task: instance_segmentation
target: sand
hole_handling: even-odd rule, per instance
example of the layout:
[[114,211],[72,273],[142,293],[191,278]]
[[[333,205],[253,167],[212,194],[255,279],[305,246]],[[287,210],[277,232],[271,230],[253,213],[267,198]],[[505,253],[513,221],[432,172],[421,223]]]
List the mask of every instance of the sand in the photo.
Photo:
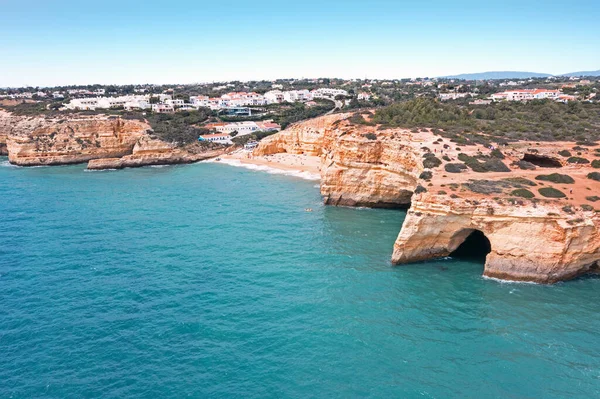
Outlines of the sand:
[[286,171],[299,172],[306,172],[311,174],[320,175],[320,158],[316,156],[312,156],[300,154],[292,154],[284,153],[262,156],[258,156],[252,155],[252,153],[244,150],[240,150],[228,155],[221,156],[222,159],[229,160],[236,160],[243,164],[263,166]]

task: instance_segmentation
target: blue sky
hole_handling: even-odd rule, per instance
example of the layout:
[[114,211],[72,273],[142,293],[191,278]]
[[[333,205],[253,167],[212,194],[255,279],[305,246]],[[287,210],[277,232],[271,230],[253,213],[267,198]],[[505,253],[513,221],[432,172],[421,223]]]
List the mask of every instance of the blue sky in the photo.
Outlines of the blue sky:
[[512,70],[554,73],[600,69],[600,0],[545,1],[417,0],[410,1],[370,0],[239,1],[233,0],[209,1],[78,1],[62,0],[52,1],[0,0],[0,86],[80,84],[93,83],[185,83],[215,81],[311,77],[380,78],[422,77],[495,70]]

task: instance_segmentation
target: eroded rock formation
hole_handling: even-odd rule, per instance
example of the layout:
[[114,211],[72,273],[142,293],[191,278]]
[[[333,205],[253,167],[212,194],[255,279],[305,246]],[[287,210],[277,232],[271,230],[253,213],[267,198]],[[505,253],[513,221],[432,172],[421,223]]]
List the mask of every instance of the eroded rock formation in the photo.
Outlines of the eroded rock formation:
[[189,146],[185,148],[178,148],[171,144],[145,136],[138,140],[134,146],[131,154],[118,158],[106,158],[89,160],[87,168],[91,170],[114,169],[120,169],[128,167],[138,167],[152,165],[182,164],[191,163],[215,157],[222,154],[227,150],[220,148],[210,150],[194,151]]
[[[599,200],[591,194],[600,192],[600,183],[586,178],[589,166],[561,164],[562,172],[575,177],[572,187],[548,182],[536,182],[535,177],[545,172],[538,169],[522,170],[518,165],[533,143],[516,143],[505,149],[506,160],[494,159],[497,171],[475,172],[476,165],[467,166],[458,161],[466,155],[484,162],[490,159],[490,149],[475,145],[460,149],[447,139],[435,135],[429,130],[382,129],[376,126],[350,124],[346,113],[297,124],[260,144],[255,154],[271,154],[279,152],[309,153],[321,156],[321,190],[326,204],[356,206],[390,206],[411,205],[394,248],[392,259],[395,264],[415,262],[450,255],[476,230],[482,232],[489,241],[492,250],[486,257],[484,276],[508,280],[550,283],[568,279],[598,268],[600,260],[600,217],[591,203]],[[553,143],[538,151],[558,159],[561,148],[572,147],[576,143]],[[554,188],[565,194],[563,199],[544,197],[539,189]],[[446,164],[459,165],[458,169],[446,168]],[[524,192],[533,196],[523,198]]]
[[457,249],[474,230],[480,230],[491,243],[491,251],[487,256],[484,268],[484,276],[515,281],[528,281],[542,283],[551,283],[572,278],[589,271],[600,258],[600,223],[593,210],[577,210],[565,215],[559,204],[540,203],[535,206],[518,206],[513,203],[490,199],[472,200],[422,193],[415,196],[395,245],[392,260],[396,264],[413,262],[447,256]]
[[137,120],[123,120],[119,118],[101,115],[89,116],[65,116],[61,118],[31,117],[16,116],[0,109],[0,154],[6,154],[12,164],[22,166],[59,165],[89,162],[89,169],[115,169],[151,165],[189,163],[216,156],[226,152],[224,148],[199,148],[198,144],[180,148],[152,137],[150,124]]
[[137,141],[145,135],[150,126],[143,122],[107,117],[92,117],[61,119],[57,119],[38,117],[33,118],[15,117],[4,114],[2,119],[4,123],[2,131],[7,137],[7,149],[9,160],[12,164],[23,166],[50,165],[57,165],[87,162],[92,159],[102,158],[121,157],[131,153]]

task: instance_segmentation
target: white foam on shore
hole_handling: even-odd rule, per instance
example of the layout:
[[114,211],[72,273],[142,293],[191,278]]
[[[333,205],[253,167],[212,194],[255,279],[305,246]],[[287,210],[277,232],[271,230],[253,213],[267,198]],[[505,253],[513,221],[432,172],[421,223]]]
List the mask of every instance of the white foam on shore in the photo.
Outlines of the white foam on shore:
[[504,284],[519,284],[536,285],[540,285],[542,284],[538,283],[530,281],[518,281],[505,279],[501,279],[493,277],[489,277],[482,274],[482,278],[487,280],[491,280]]
[[46,168],[51,166],[49,165],[41,165],[27,166],[23,166],[11,164],[8,160],[6,160],[0,162],[0,167],[17,168]]
[[211,163],[213,162],[226,164],[231,166],[240,167],[252,170],[257,171],[265,172],[271,174],[277,174],[291,176],[300,178],[308,180],[320,180],[320,176],[321,175],[305,171],[297,171],[280,169],[264,165],[259,165],[247,163],[240,162],[239,160],[231,159],[222,159],[219,161],[212,159],[211,160],[201,161]]

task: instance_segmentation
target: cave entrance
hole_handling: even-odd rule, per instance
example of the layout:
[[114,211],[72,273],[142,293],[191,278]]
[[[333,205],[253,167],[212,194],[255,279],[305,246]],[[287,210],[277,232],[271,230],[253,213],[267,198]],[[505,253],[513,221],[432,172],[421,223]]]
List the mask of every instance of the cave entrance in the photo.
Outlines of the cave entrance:
[[522,160],[533,164],[539,167],[548,168],[561,168],[562,166],[561,162],[557,159],[552,157],[534,154],[527,153],[523,156]]
[[484,233],[479,230],[471,229],[463,229],[454,236],[451,243],[451,248],[457,248],[449,255],[452,257],[457,259],[485,263],[486,257],[491,251],[491,243]]

